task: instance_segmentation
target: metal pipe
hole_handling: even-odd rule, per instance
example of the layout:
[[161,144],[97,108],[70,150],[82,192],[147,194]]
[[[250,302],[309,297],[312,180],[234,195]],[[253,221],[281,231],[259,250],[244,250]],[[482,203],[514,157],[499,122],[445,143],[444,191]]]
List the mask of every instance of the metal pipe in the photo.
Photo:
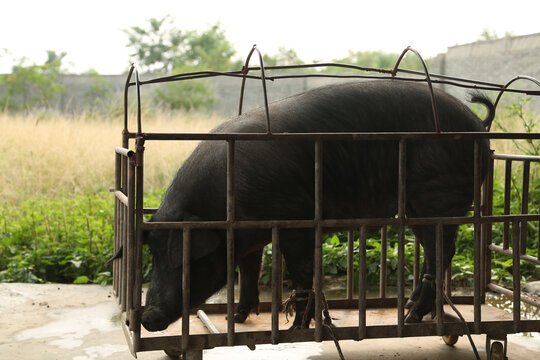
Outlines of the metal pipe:
[[[273,133],[269,134],[265,133],[144,133],[144,136],[147,141],[160,140],[206,140],[223,141],[242,140],[265,141],[314,141],[318,140],[329,141],[370,141],[387,140],[391,141],[402,140],[454,140],[493,139],[540,140],[540,133],[502,133],[472,132],[446,132],[437,134],[433,132],[376,132],[372,133],[360,132],[340,132],[338,133]],[[132,138],[138,137],[134,132],[127,135]]]
[[280,288],[282,285],[281,281],[282,277],[282,260],[279,239],[279,228],[272,228],[272,294],[271,317],[272,344],[279,344],[279,315],[281,308],[281,296],[282,292]]
[[348,232],[347,243],[347,299],[352,300],[353,298],[353,292],[354,270],[354,230],[350,229]]
[[210,333],[214,334],[218,334],[220,333],[216,326],[213,323],[208,317],[206,313],[202,310],[197,310],[197,315],[200,320],[203,324],[209,331]]
[[420,62],[424,70],[425,80],[427,82],[432,108],[433,118],[435,130],[436,134],[441,132],[439,119],[436,101],[435,99],[433,87],[429,71],[425,62],[422,57],[418,51],[409,46],[402,53],[398,59],[396,63],[392,72],[392,76],[395,76],[398,70],[399,65],[401,61],[407,52],[412,52],[416,55]]
[[[530,161],[525,161],[523,165],[522,193],[521,214],[528,214],[529,191],[530,173]],[[524,221],[521,226],[521,246],[520,250],[522,255],[526,254],[527,244],[527,223],[528,222]]]
[[[494,292],[496,292],[512,298],[514,297],[513,291],[497,285],[492,283],[491,283],[487,285],[488,289]],[[530,305],[540,308],[540,301],[533,297],[528,296],[524,294],[521,294],[521,301]]]
[[315,210],[314,218],[316,223],[315,234],[314,263],[314,277],[315,299],[315,342],[321,342],[323,338],[322,307],[322,230],[321,221],[323,217],[323,146],[322,141],[318,140],[315,143],[315,167],[314,171],[315,175]]
[[413,289],[417,289],[416,288],[421,280],[420,279],[420,245],[418,237],[415,234],[414,241],[414,254],[413,275]]
[[254,44],[247,58],[244,66],[242,70],[243,75],[240,98],[239,109],[238,115],[242,114],[243,99],[244,95],[246,76],[249,71],[249,67],[248,67],[252,54],[256,51],[258,55],[260,66],[263,95],[265,112],[266,116],[267,134],[271,134],[270,119],[268,101],[267,93],[265,72],[262,54],[259,50]]
[[380,268],[379,295],[382,299],[386,297],[387,283],[387,245],[388,241],[387,236],[387,227],[383,226],[381,229],[381,247],[380,254],[381,252],[380,261]]
[[234,346],[234,335],[235,331],[234,314],[234,280],[235,276],[234,243],[234,228],[232,225],[235,220],[235,194],[234,190],[235,178],[234,173],[235,151],[235,141],[228,141],[227,154],[227,246],[226,244],[227,250],[227,342],[228,346]]
[[512,225],[512,229],[513,233],[512,238],[513,242],[512,243],[513,260],[512,264],[513,282],[513,327],[515,332],[520,332],[520,304],[521,300],[520,287],[521,274],[520,269],[520,253],[519,249],[520,245],[520,221],[514,221]]
[[[511,189],[512,169],[512,160],[508,159],[505,162],[505,174],[504,197],[504,206],[503,215],[509,215],[510,213]],[[510,226],[509,222],[505,222],[503,229],[503,249],[509,249]]]
[[439,223],[436,227],[435,251],[436,255],[436,289],[435,308],[437,320],[437,335],[442,336],[444,333],[444,326],[443,297],[443,270],[443,225]]
[[480,333],[481,317],[481,294],[480,290],[481,284],[481,273],[482,271],[480,267],[481,243],[481,225],[480,221],[481,217],[481,183],[482,179],[481,174],[481,159],[480,140],[475,138],[474,143],[474,318],[475,332]]
[[398,324],[397,333],[397,337],[402,337],[404,328],[404,307],[405,303],[404,298],[404,276],[405,226],[406,187],[406,144],[405,140],[400,140],[399,144],[398,165],[398,218],[399,222],[398,229],[398,258],[397,299]]
[[359,250],[358,261],[359,265],[358,282],[358,311],[359,317],[358,340],[363,340],[366,336],[366,296],[367,292],[366,275],[367,271],[366,260],[366,227],[362,226],[360,229]]
[[142,292],[142,267],[143,225],[143,213],[144,203],[143,199],[144,189],[144,146],[145,140],[143,136],[136,139],[136,155],[133,162],[130,165],[130,173],[129,177],[132,184],[131,190],[128,193],[128,198],[134,199],[132,211],[134,211],[135,225],[132,229],[135,246],[135,260],[137,272],[134,280],[135,282],[133,288],[134,294],[134,301],[135,315],[133,321],[133,343],[135,351],[138,351],[141,345],[141,325],[140,318],[141,314]]
[[[493,244],[489,244],[489,249],[495,252],[508,256],[512,257],[514,256],[513,252],[514,251],[509,249],[505,249],[499,246]],[[524,255],[520,254],[520,260],[526,261],[537,265],[540,265],[540,260],[533,256],[529,255]]]
[[190,306],[191,290],[191,232],[190,228],[185,228],[183,231],[183,239],[176,239],[176,241],[182,240],[182,313],[182,352],[188,351],[189,347],[190,320],[189,317]]

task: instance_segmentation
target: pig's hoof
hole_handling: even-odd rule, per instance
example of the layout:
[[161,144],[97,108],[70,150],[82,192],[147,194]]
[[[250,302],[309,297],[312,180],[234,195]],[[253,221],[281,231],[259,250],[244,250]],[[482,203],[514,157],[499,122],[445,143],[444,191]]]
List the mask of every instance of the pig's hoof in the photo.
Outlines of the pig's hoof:
[[410,311],[406,316],[404,322],[407,323],[417,323],[421,322],[422,318],[414,311]]
[[415,305],[415,301],[414,301],[411,299],[409,299],[405,305],[405,307],[404,305],[405,309],[410,309]]
[[249,312],[248,312],[244,310],[241,310],[234,314],[234,322],[237,323],[244,323],[248,316],[249,316]]

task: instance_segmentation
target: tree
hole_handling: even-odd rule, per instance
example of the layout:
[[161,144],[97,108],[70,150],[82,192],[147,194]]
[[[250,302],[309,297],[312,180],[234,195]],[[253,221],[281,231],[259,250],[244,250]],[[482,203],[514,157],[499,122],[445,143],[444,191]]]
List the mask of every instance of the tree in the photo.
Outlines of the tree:
[[0,86],[4,87],[4,91],[0,97],[0,104],[3,108],[16,109],[29,109],[39,105],[49,106],[50,102],[54,99],[56,95],[64,91],[64,86],[58,81],[63,59],[66,55],[66,52],[58,53],[49,50],[47,53],[47,59],[44,64],[40,65],[34,64],[30,65],[26,65],[28,60],[24,57],[18,60],[18,64],[12,67],[12,72],[0,78]]
[[264,66],[279,66],[294,65],[305,64],[299,57],[295,49],[289,49],[283,46],[278,48],[278,53],[274,55],[268,55],[264,54],[263,56]]
[[[128,34],[128,47],[134,50],[133,55],[143,70],[155,72],[163,74],[192,72],[204,70],[224,71],[232,69],[233,63],[232,59],[236,52],[218,23],[213,25],[201,32],[194,30],[181,30],[176,27],[171,17],[167,16],[161,19],[150,18],[146,27],[132,27],[124,31]],[[154,102],[170,109],[198,110],[211,108],[215,102],[211,85],[208,81],[199,79],[166,84],[161,86],[154,94]]]
[[198,70],[204,69],[209,70],[229,70],[233,63],[231,59],[236,53],[232,45],[227,39],[225,33],[221,28],[219,23],[213,25],[201,32],[194,30],[187,30],[183,31],[177,28],[169,15],[161,19],[151,18],[148,22],[148,26],[143,28],[135,26],[125,30],[128,36],[128,47],[135,51],[130,55],[136,60],[143,70],[165,73],[170,73],[176,68],[188,66]]

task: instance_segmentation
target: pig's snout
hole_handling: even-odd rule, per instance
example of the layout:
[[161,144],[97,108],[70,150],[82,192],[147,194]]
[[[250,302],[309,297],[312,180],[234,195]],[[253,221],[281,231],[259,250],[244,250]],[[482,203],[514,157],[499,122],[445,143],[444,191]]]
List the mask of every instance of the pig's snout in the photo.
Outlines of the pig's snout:
[[171,322],[167,318],[164,312],[158,308],[154,306],[149,306],[143,311],[141,322],[144,327],[149,331],[158,331],[165,330]]

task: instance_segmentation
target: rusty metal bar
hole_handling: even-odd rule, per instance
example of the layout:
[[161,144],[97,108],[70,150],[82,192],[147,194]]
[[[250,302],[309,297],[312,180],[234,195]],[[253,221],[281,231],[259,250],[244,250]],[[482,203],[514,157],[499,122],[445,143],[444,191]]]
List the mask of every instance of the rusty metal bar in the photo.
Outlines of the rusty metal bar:
[[439,223],[436,227],[435,251],[436,255],[436,288],[435,309],[437,320],[437,335],[442,336],[444,333],[444,326],[443,319],[444,321],[443,302],[443,271],[444,273],[443,264],[443,225]]
[[[483,278],[484,282],[483,290],[484,294],[483,302],[485,302],[485,293],[487,290],[487,286],[491,281],[492,255],[489,249],[493,241],[493,223],[486,223],[485,232],[483,233],[485,237],[484,252],[485,256],[484,269],[484,274]],[[488,172],[484,188],[485,190],[485,205],[483,208],[483,216],[491,216],[493,213],[494,180],[494,161],[493,157],[490,157]],[[491,151],[491,155],[493,155],[493,151]]]
[[278,228],[272,228],[272,296],[271,319],[272,344],[279,344],[279,314],[281,309],[282,293],[282,259],[280,247],[279,230]]
[[[509,297],[513,299],[514,295],[512,290],[509,290],[505,288],[492,283],[491,283],[487,285],[487,286],[489,290],[502,294]],[[537,298],[525,295],[526,294],[521,294],[521,302],[523,302],[536,307],[540,308],[540,302]]]
[[[530,162],[526,160],[523,164],[522,194],[521,214],[528,214],[529,191],[530,173]],[[521,225],[521,244],[520,251],[522,255],[526,254],[527,244],[527,222],[523,221]]]
[[323,146],[322,141],[318,140],[315,143],[315,210],[314,218],[316,223],[315,234],[314,265],[314,277],[315,299],[315,342],[321,342],[323,337],[322,308],[322,230],[321,221],[323,218]]
[[520,332],[520,304],[521,300],[520,287],[521,274],[520,269],[520,253],[519,249],[520,245],[520,221],[514,221],[512,225],[512,230],[513,232],[512,239],[513,265],[512,263],[513,283],[513,326],[515,332]]
[[348,232],[347,243],[347,299],[352,300],[353,298],[354,266],[354,230],[350,229]]
[[482,273],[480,261],[481,249],[481,226],[480,222],[481,216],[481,184],[482,180],[481,173],[481,159],[480,140],[475,138],[474,145],[474,316],[475,332],[479,333],[481,324],[481,273]]
[[359,319],[358,336],[358,340],[363,340],[366,336],[366,310],[367,280],[366,275],[367,271],[366,248],[366,235],[367,231],[365,226],[362,226],[360,230],[358,265],[359,270],[358,277],[358,309]]
[[[130,214],[134,215],[135,221],[135,225],[130,231],[134,240],[135,262],[135,269],[142,269],[143,223],[143,213],[144,203],[143,199],[144,193],[144,146],[145,140],[142,136],[136,139],[136,151],[135,162],[130,165],[132,173],[129,176],[132,185],[127,197],[135,200],[132,204],[132,210],[130,210]],[[142,299],[141,300],[142,290],[142,271],[137,271],[134,281],[134,314],[132,322],[133,324],[133,345],[135,351],[139,351],[141,344],[141,331],[140,314]]]
[[398,168],[398,219],[400,223],[398,226],[398,258],[397,299],[397,319],[398,321],[397,336],[402,338],[404,329],[404,307],[405,303],[404,296],[404,288],[405,284],[404,277],[405,226],[406,189],[406,144],[405,140],[400,140],[399,145],[399,150],[398,159],[399,163]]
[[[189,316],[191,292],[191,232],[190,228],[186,228],[183,230],[182,247],[182,321],[181,325],[182,329],[182,352],[188,351],[189,346],[189,338],[190,328],[189,323],[190,321]],[[176,241],[180,241],[182,239],[176,239]]]
[[420,245],[418,237],[415,234],[414,241],[414,254],[413,275],[413,290],[414,288],[415,290],[419,283],[420,279]]
[[126,208],[127,212],[125,221],[127,238],[126,245],[123,249],[125,251],[127,267],[126,277],[127,281],[127,290],[126,294],[127,298],[127,312],[126,316],[129,321],[129,327],[131,331],[135,331],[136,322],[135,318],[136,308],[135,306],[137,294],[134,286],[137,275],[140,272],[135,260],[137,250],[135,230],[136,229],[135,218],[135,188],[136,184],[135,175],[135,158],[131,157],[129,161],[127,184]]
[[398,59],[392,71],[392,77],[394,77],[399,69],[398,68],[401,61],[407,52],[412,52],[416,55],[420,62],[423,68],[425,76],[425,80],[427,83],[429,91],[432,108],[433,118],[435,130],[436,134],[441,132],[439,119],[436,101],[435,99],[433,87],[429,71],[425,62],[422,57],[418,51],[409,46],[402,53]]
[[[126,81],[124,89],[124,126],[123,131],[124,133],[128,132],[128,106],[129,90],[130,82],[133,72],[135,69],[135,65],[132,63],[129,70]],[[123,147],[125,148],[129,147],[125,144],[125,140],[123,143]]]
[[388,242],[387,235],[387,227],[385,226],[381,228],[381,247],[380,254],[381,252],[380,261],[380,270],[379,295],[382,299],[386,297],[387,283],[387,246]]
[[[498,133],[476,132],[446,132],[442,133],[426,132],[375,132],[371,133],[363,132],[315,133],[209,133],[144,133],[145,140],[200,140],[229,141],[236,140],[271,141],[314,141],[318,140],[329,141],[362,141],[367,140],[371,141],[384,140],[450,140],[499,139],[515,140],[523,139],[540,140],[540,133]],[[134,132],[127,135],[133,138],[138,137]]]
[[[345,229],[367,225],[374,227],[391,226],[398,226],[402,221],[406,226],[417,225],[435,225],[438,223],[460,225],[474,223],[474,217],[457,217],[441,218],[437,217],[429,218],[408,218],[401,221],[395,218],[361,219],[328,219],[320,221],[323,229],[330,228],[340,228]],[[313,228],[317,226],[314,220],[255,220],[253,221],[238,221],[230,225],[235,229],[270,229],[274,227],[291,229],[296,228]],[[175,221],[173,222],[146,222],[142,225],[145,230],[160,229],[181,229],[186,226],[196,229],[227,229],[228,224],[224,221],[191,222],[187,221]],[[501,222],[518,220],[525,221],[540,221],[540,214],[528,214],[524,215],[503,215],[483,216],[478,223],[493,222]]]
[[259,59],[261,76],[263,95],[266,118],[267,134],[271,133],[270,117],[269,112],[268,100],[266,84],[265,70],[263,60],[263,56],[255,44],[253,46],[247,58],[244,66],[242,70],[243,75],[241,89],[239,108],[238,115],[242,115],[242,111],[244,92],[245,88],[246,76],[249,71],[249,67],[248,67],[252,54],[256,51]]
[[235,274],[234,251],[234,228],[232,225],[235,220],[235,192],[234,188],[235,180],[234,172],[235,152],[235,141],[228,141],[227,154],[227,246],[226,244],[227,252],[227,342],[228,346],[234,346],[234,335],[235,331],[234,314],[234,284]]
[[[514,251],[509,249],[505,249],[499,246],[493,244],[489,245],[489,249],[495,252],[508,256],[512,257],[514,256],[513,252]],[[520,260],[526,261],[537,265],[540,265],[540,260],[533,256],[529,255],[521,255],[520,253]]]
[[[540,86],[540,81],[532,77],[523,75],[518,75],[506,83],[500,91],[494,103],[494,107],[496,108],[499,102],[501,97],[507,88],[514,82],[518,80],[527,80],[534,83],[538,86]],[[489,128],[486,130],[488,131],[491,129]]]
[[[510,215],[511,190],[512,168],[512,160],[508,159],[505,162],[505,174],[504,197],[504,208],[503,215]],[[510,226],[509,222],[505,222],[503,229],[503,248],[508,250],[509,246],[510,230]]]

